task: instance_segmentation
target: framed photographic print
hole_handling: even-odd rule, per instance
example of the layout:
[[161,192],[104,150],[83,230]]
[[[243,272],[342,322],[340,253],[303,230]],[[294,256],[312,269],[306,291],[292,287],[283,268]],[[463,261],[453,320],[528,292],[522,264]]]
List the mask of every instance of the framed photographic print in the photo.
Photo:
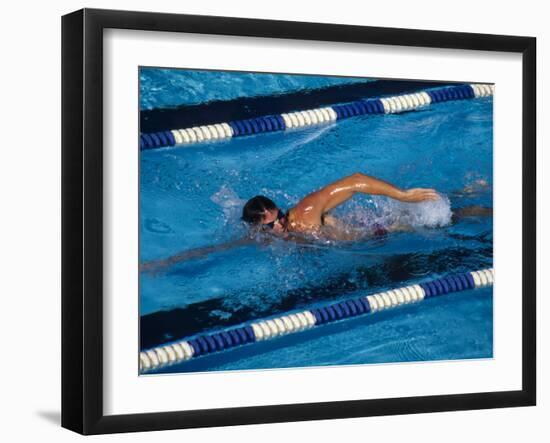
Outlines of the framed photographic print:
[[91,434],[535,405],[536,394],[535,251],[535,47],[535,38],[231,18],[84,9],[62,17],[63,188],[62,426],[84,434]]

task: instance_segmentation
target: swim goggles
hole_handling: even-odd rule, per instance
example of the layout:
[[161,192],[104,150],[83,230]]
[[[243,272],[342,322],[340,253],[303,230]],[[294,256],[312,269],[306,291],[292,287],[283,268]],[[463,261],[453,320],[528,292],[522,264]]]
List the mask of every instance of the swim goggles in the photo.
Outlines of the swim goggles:
[[[277,222],[285,218],[285,214],[280,210],[279,209],[277,216],[277,218],[271,222],[270,223],[262,224],[262,229],[268,229],[272,230],[274,228],[275,222]],[[283,224],[284,226],[284,223],[280,223]]]

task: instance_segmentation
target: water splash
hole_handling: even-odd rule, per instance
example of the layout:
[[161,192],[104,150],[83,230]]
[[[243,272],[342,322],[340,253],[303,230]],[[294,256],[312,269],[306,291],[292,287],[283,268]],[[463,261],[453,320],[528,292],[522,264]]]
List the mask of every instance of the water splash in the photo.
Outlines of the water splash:
[[240,198],[234,190],[224,184],[217,192],[210,197],[211,201],[212,201],[221,207],[224,215],[225,224],[240,220],[242,208],[246,202],[246,201]]
[[447,196],[441,195],[440,199],[433,201],[428,201],[417,203],[405,203],[385,197],[373,196],[365,200],[354,200],[345,206],[339,215],[346,223],[360,227],[372,228],[378,226],[388,227],[397,225],[414,228],[434,228],[446,226],[451,223],[452,212],[450,202]]

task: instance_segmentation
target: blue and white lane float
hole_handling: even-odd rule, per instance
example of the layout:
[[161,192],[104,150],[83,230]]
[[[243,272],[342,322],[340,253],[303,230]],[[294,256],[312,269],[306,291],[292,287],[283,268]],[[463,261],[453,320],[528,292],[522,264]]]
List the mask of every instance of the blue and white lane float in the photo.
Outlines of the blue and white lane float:
[[261,341],[273,339],[281,336],[295,333],[353,317],[370,314],[408,304],[419,302],[427,298],[451,293],[492,286],[494,281],[493,268],[451,275],[424,282],[339,302],[308,310],[293,312],[268,319],[250,322],[243,325],[208,334],[204,334],[140,352],[140,372],[144,373],[206,355]]
[[151,133],[141,133],[140,138],[140,150],[151,149],[174,146],[187,146],[199,143],[226,140],[230,138],[270,132],[290,130],[332,123],[337,120],[368,114],[392,114],[415,110],[435,103],[491,96],[494,94],[494,85],[488,84],[464,84],[428,90],[415,93],[379,98],[362,99],[348,103],[313,109],[232,121],[180,129],[175,129]]

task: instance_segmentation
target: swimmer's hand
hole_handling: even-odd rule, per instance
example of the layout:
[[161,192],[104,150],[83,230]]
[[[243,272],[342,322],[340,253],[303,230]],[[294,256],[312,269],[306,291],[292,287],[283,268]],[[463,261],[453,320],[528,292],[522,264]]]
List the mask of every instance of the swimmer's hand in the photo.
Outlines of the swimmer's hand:
[[427,188],[412,188],[401,192],[403,193],[400,196],[399,200],[405,202],[414,202],[431,201],[438,200],[440,197],[436,190]]

